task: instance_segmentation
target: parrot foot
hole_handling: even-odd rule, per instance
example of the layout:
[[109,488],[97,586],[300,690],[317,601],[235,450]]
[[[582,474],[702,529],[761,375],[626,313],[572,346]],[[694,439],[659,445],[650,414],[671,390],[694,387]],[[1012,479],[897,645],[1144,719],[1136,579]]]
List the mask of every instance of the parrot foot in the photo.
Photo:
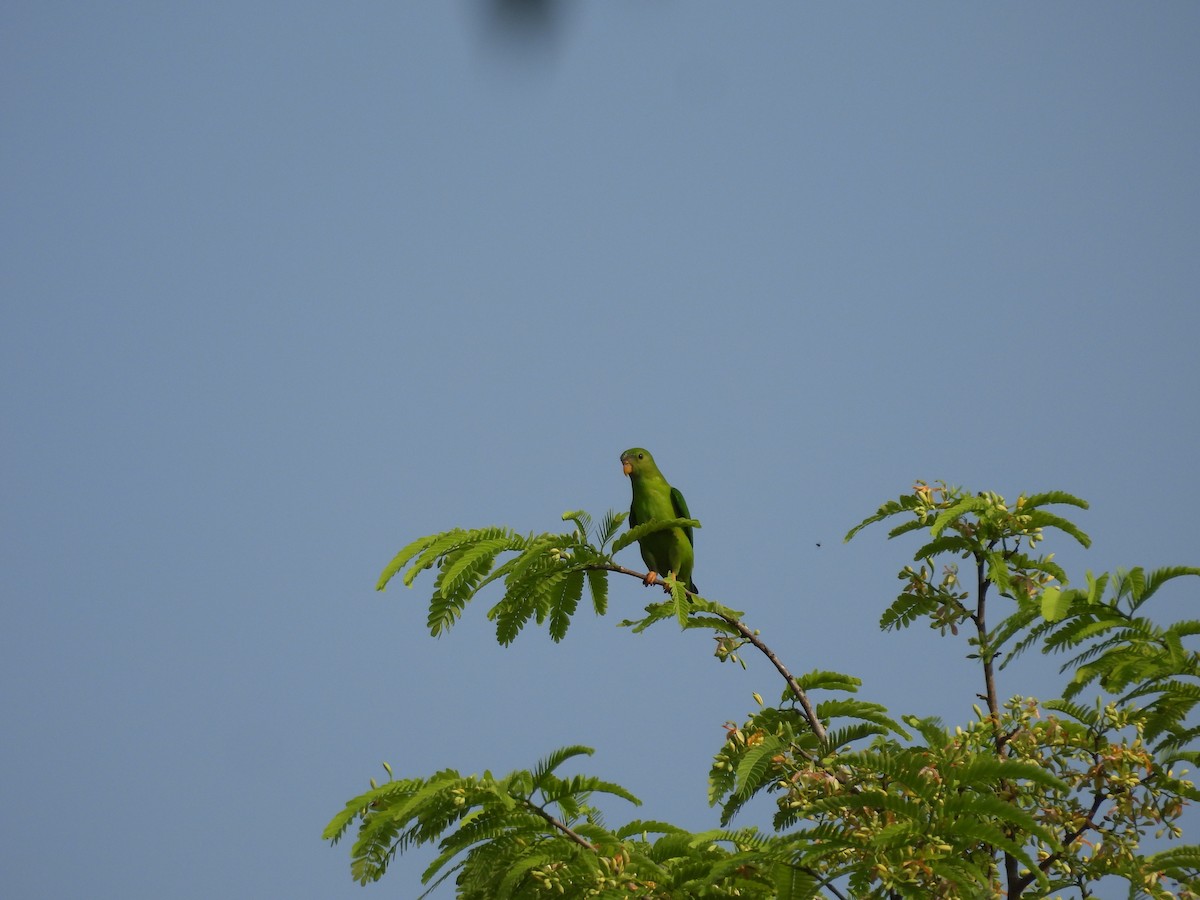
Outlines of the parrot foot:
[[[660,574],[654,571],[650,571],[643,580],[644,586],[649,586],[657,584],[662,587],[665,593],[670,594],[671,590],[669,586],[662,582]],[[667,578],[674,578],[675,572],[669,572]]]

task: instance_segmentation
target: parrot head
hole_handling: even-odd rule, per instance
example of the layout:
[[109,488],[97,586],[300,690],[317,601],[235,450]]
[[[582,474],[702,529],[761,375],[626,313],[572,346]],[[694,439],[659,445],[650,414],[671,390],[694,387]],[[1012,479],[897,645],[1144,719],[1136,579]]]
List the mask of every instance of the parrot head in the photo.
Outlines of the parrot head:
[[642,475],[657,472],[657,468],[651,454],[642,448],[632,448],[622,453],[620,458],[622,463],[624,474],[628,476]]

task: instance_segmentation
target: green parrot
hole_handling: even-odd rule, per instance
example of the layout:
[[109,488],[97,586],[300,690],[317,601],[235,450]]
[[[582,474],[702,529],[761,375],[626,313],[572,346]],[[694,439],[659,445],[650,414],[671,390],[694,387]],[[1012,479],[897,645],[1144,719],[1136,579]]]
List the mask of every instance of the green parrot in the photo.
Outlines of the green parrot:
[[[631,448],[620,456],[625,474],[630,477],[632,486],[632,502],[628,521],[631,528],[656,519],[691,518],[686,503],[679,490],[670,486],[656,465],[650,453],[642,448]],[[670,573],[696,594],[697,590],[691,579],[694,560],[693,543],[693,529],[689,527],[678,527],[648,535],[639,541],[642,558],[649,570],[645,581],[647,585],[656,583],[661,573]]]

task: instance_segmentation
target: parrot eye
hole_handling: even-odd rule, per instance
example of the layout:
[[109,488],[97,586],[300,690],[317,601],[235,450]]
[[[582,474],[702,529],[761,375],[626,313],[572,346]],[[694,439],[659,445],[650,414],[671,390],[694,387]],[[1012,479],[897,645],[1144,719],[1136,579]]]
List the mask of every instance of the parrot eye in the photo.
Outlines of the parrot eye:
[[643,453],[639,453],[638,455],[638,459],[640,460],[644,458],[644,454]]

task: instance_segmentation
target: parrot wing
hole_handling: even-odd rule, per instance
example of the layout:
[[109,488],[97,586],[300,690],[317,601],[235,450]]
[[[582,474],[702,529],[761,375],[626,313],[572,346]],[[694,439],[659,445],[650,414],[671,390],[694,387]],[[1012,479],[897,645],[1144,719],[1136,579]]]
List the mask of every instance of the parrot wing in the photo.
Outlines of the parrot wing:
[[[691,518],[686,502],[681,492],[677,488],[671,487],[670,492],[671,501],[676,516],[680,518]],[[687,537],[689,543],[694,546],[693,529],[690,525],[683,529]]]

